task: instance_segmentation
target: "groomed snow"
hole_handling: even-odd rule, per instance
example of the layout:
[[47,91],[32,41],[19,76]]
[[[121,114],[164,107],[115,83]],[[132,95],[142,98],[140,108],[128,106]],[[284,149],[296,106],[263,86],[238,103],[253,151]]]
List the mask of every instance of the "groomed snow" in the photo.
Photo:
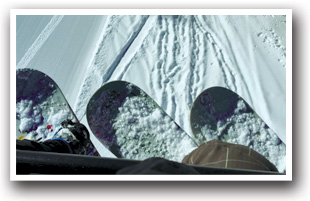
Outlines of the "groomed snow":
[[[125,80],[139,86],[148,94],[189,134],[191,133],[189,123],[190,107],[195,99],[203,90],[213,86],[222,86],[232,90],[244,98],[257,113],[282,140],[286,143],[286,84],[285,74],[286,70],[286,47],[285,40],[286,20],[284,16],[159,16],[56,16],[52,17],[42,16],[17,16],[17,68],[33,68],[44,72],[54,79],[60,87],[79,118],[86,124],[85,111],[88,102],[93,93],[106,82],[114,80]],[[93,141],[103,156],[114,156],[92,137]]]

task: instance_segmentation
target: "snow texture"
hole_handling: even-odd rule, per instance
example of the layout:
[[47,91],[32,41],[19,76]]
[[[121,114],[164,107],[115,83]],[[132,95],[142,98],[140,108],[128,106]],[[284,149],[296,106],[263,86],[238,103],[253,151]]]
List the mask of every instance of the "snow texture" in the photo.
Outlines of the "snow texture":
[[[68,16],[47,18],[42,16],[32,16],[30,21],[21,19],[30,19],[30,16],[17,16],[17,20],[21,22],[17,28],[17,68],[33,68],[43,71],[53,78],[60,87],[79,118],[87,125],[85,114],[86,105],[94,92],[106,82],[114,80],[124,80],[132,83],[140,87],[156,101],[186,132],[190,134],[189,117],[191,105],[200,92],[212,86],[222,86],[235,92],[243,98],[282,140],[286,144],[286,79],[286,43],[285,39],[286,21],[285,16],[254,15],[248,16],[237,15],[231,16],[212,16],[208,15],[178,16],[142,16]],[[93,141],[102,155],[109,157],[114,156],[92,137]],[[237,126],[238,130],[243,138],[235,138],[239,143],[247,143],[247,133]],[[272,138],[269,131],[264,136],[267,142],[273,143],[268,136]],[[37,39],[33,39],[30,29],[37,35]],[[268,154],[276,156],[276,151]],[[251,129],[261,129],[255,126]],[[41,25],[46,22],[46,26]],[[247,126],[251,126],[249,121]]]
[[143,160],[152,157],[160,157],[176,161],[181,162],[185,155],[188,154],[197,147],[193,140],[185,133],[163,112],[152,104],[148,104],[147,98],[144,96],[127,98],[124,104],[119,109],[119,113],[114,122],[113,127],[116,131],[117,142],[121,147],[120,151],[125,158]]
[[33,106],[33,101],[31,100],[23,100],[21,101],[16,103],[16,113],[18,117],[21,121],[19,129],[22,131],[29,131],[40,124],[42,120],[42,112],[41,108],[37,106]]
[[[51,103],[53,99],[49,98],[48,100],[42,103],[34,105],[32,100],[22,100],[16,103],[16,112],[17,116],[20,120],[19,132],[24,133],[26,137],[24,138],[27,139],[34,140],[38,140],[42,141],[53,138],[54,134],[61,128],[61,122],[69,118],[73,118],[69,109],[58,109],[63,107],[60,106],[56,106]],[[46,119],[45,121],[43,120],[44,116]]]

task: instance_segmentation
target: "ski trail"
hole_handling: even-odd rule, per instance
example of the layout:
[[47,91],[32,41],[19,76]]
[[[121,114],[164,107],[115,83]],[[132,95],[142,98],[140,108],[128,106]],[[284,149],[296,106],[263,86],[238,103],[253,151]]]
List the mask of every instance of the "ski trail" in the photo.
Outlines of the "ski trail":
[[195,16],[191,16],[191,21],[190,19],[191,25],[190,23],[191,31],[191,36],[192,34],[191,41],[192,39],[191,43],[190,62],[191,75],[190,80],[191,85],[188,86],[192,89],[190,89],[190,93],[188,105],[189,109],[191,107],[195,98],[197,94],[197,83],[199,83],[200,79],[201,79],[199,75],[199,63],[201,60],[200,55],[202,50],[201,47],[200,43],[199,32],[197,32],[197,24],[195,21]]
[[56,15],[52,17],[52,18],[37,38],[24,55],[17,65],[17,68],[25,68],[33,58],[39,50],[49,37],[55,29],[57,26],[62,20],[64,16],[62,15]]
[[187,94],[188,95],[187,100],[187,107],[191,107],[191,105],[193,101],[192,95],[193,89],[194,78],[193,77],[193,70],[195,66],[194,65],[195,60],[194,57],[193,49],[195,49],[195,44],[193,43],[193,39],[194,35],[193,34],[194,30],[193,29],[191,20],[190,19],[188,30],[189,39],[188,44],[189,44],[188,48],[189,58],[189,68],[192,70],[189,70],[188,75],[186,81],[187,79],[187,85],[186,85],[188,89],[186,90],[188,91]]
[[[103,38],[107,28],[109,24],[108,22],[111,20],[111,16],[108,16],[108,17],[107,21],[103,27],[99,37],[99,39],[95,47],[92,58],[89,63],[87,69],[87,73],[88,72],[85,76],[83,84],[81,86],[77,101],[74,108],[76,114],[79,120],[82,121],[86,113],[85,109],[85,105],[89,97],[87,96],[87,92],[90,91],[94,91],[92,90],[91,89],[92,85],[96,84],[97,82],[93,65],[94,65],[96,56],[97,56],[99,51],[102,46],[102,40],[99,40]],[[81,107],[83,107],[84,111],[85,112],[81,112],[80,106]]]
[[232,90],[235,91],[236,91],[237,87],[236,86],[236,81],[235,76],[236,76],[232,70],[233,68],[230,67],[227,63],[223,51],[220,47],[224,45],[218,45],[222,42],[216,36],[218,35],[214,33],[213,34],[211,30],[207,30],[208,28],[208,26],[201,21],[197,16],[194,16],[196,22],[201,31],[206,34],[207,40],[209,40],[211,42],[213,50],[216,54],[215,56],[216,56],[218,63],[222,70],[224,81],[227,87]]
[[[134,32],[130,33],[129,37],[124,39],[124,42],[121,47],[116,47],[114,51],[117,51],[117,55],[110,55],[113,53],[109,48],[113,42],[113,38],[118,32],[117,26],[120,24],[123,19],[121,16],[109,16],[105,25],[102,30],[98,44],[96,48],[93,56],[88,66],[88,73],[85,77],[83,84],[80,90],[78,101],[75,106],[75,108],[78,108],[76,112],[79,119],[83,119],[86,114],[86,108],[88,101],[96,90],[105,83],[110,80],[111,77],[119,65],[123,58],[128,53],[128,49],[132,46],[132,44],[141,31],[145,24],[148,18],[148,16],[142,18],[138,23],[137,28],[134,28]],[[111,56],[111,58],[107,57]]]
[[194,16],[190,16],[189,20],[188,29],[189,40],[188,43],[188,53],[189,69],[190,69],[187,76],[187,92],[188,90],[187,97],[187,107],[190,108],[194,100],[197,93],[197,87],[194,85],[199,82],[200,78],[198,74],[199,68],[198,64],[199,62],[199,56],[200,50],[198,38],[199,37],[197,31],[196,32],[195,20]]
[[120,54],[117,56],[116,57],[112,64],[107,68],[108,70],[104,75],[102,78],[102,85],[108,81],[111,77],[113,73],[119,65],[122,59],[125,55],[130,46],[131,46],[139,34],[146,23],[147,19],[148,21],[148,15],[147,17],[143,18],[140,24],[138,29],[134,32],[128,41],[123,47],[120,51]]
[[150,78],[154,84],[151,84],[150,87],[151,94],[158,94],[154,98],[163,109],[174,119],[176,118],[177,110],[177,92],[175,86],[176,86],[179,79],[175,79],[176,77],[180,77],[180,73],[184,67],[180,65],[181,50],[182,48],[180,44],[183,35],[179,33],[180,25],[180,16],[158,16],[155,20],[155,25],[152,30],[158,30],[157,34],[150,34],[151,39],[149,40],[153,41],[153,46],[150,47],[150,49],[154,49],[154,55],[157,59],[152,66],[152,75]]
[[116,73],[115,78],[118,80],[122,80],[127,72],[130,71],[131,64],[135,63],[135,62],[139,56],[143,56],[144,53],[143,48],[147,48],[146,47],[144,43],[146,43],[145,39],[149,33],[150,28],[152,23],[154,22],[150,18],[150,16],[146,16],[142,22],[140,27],[139,28],[138,32],[135,37],[132,41],[130,45],[127,49],[127,54],[123,55],[123,56],[119,63],[117,67],[119,67],[119,66],[124,69]]
[[168,62],[168,56],[169,52],[168,48],[169,40],[169,23],[166,17],[165,19],[164,17],[165,33],[163,40],[164,44],[162,45],[163,51],[163,62],[164,60],[162,71],[162,75],[164,75],[164,79],[161,80],[161,84],[163,87],[162,95],[161,106],[165,112],[166,110],[167,112],[167,107],[168,105],[167,100],[168,96],[167,89],[167,84],[169,81],[169,79],[167,77],[167,71],[166,66]]
[[[250,90],[247,84],[243,84],[244,83],[246,83],[244,76],[244,74],[239,72],[242,72],[240,65],[238,62],[235,54],[230,54],[230,59],[232,63],[233,63],[235,68],[238,73],[238,80],[239,84],[242,83],[242,87],[242,88],[249,98],[249,100],[246,100],[247,102],[252,104],[253,106],[253,101],[250,95]],[[232,52],[234,52],[234,49],[231,41],[230,40],[226,30],[224,24],[221,23],[220,26],[222,30],[223,34],[223,37],[225,37],[227,46],[227,50],[228,49]],[[250,37],[246,38],[247,44],[243,43],[240,44],[245,48],[243,49],[247,49],[246,45],[247,46],[254,46],[253,41],[252,35],[250,35]],[[249,57],[252,57],[250,58],[255,59],[255,57],[252,52],[249,51]],[[237,87],[235,92],[238,94],[242,94],[239,87]],[[239,36],[239,38],[242,38],[242,36],[238,34],[237,30],[236,32]],[[232,28],[234,28],[233,25]]]

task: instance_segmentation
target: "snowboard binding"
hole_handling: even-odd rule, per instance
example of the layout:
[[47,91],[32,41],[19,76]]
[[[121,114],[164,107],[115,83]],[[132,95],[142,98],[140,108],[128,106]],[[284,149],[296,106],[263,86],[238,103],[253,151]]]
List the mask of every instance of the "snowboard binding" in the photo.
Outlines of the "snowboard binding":
[[95,155],[99,155],[94,153],[97,152],[93,147],[90,140],[90,135],[87,129],[84,125],[80,123],[76,123],[69,119],[64,121],[61,124],[62,128],[56,133],[53,139],[60,139],[64,140],[68,143],[71,148],[73,153],[75,154],[86,155],[91,155],[89,154]]

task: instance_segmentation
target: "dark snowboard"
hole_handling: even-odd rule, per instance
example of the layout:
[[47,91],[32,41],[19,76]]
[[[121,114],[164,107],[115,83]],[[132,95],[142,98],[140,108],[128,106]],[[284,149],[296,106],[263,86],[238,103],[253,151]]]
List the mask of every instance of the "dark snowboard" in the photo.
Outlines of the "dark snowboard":
[[194,137],[199,145],[211,140],[216,139],[226,142],[248,146],[263,155],[278,167],[285,160],[286,152],[286,145],[281,140],[255,112],[248,104],[248,103],[235,93],[223,87],[212,87],[202,92],[196,99],[191,109],[190,119],[191,129]]
[[[61,127],[62,122],[69,119],[75,122],[79,122],[73,111],[64,96],[57,84],[49,77],[45,74],[39,71],[31,69],[18,69],[16,72],[16,139],[22,140],[25,139],[37,141],[42,141],[53,138],[55,134]],[[89,153],[91,155],[97,155],[96,150],[92,144]]]
[[197,146],[190,136],[181,129],[158,105],[142,90],[138,87],[130,83],[123,81],[113,81],[102,86],[93,96],[90,100],[87,107],[87,117],[88,123],[93,133],[101,143],[115,155],[120,158],[143,160],[152,157],[160,157],[171,160],[177,161],[181,161],[183,157]]

